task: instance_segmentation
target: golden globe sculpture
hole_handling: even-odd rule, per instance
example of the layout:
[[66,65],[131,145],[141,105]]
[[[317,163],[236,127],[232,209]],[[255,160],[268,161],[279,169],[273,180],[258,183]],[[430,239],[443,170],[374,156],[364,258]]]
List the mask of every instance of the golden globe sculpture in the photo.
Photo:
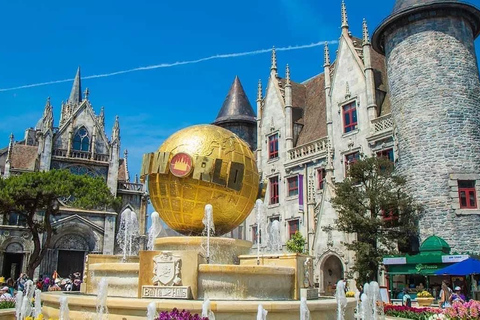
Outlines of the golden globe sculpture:
[[174,230],[185,235],[200,235],[205,227],[202,222],[205,204],[211,204],[213,208],[213,216],[216,234],[221,235],[232,230],[245,220],[253,208],[258,194],[259,182],[259,176],[254,156],[247,143],[230,131],[214,125],[197,125],[180,130],[166,140],[155,153],[148,153],[143,156],[142,171],[141,175],[143,182],[148,175],[148,187],[151,201],[153,206],[165,223]]

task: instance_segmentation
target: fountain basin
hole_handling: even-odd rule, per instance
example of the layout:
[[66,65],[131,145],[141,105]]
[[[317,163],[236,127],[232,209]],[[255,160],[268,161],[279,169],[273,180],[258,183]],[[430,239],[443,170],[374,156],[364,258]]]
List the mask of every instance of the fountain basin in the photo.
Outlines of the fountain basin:
[[111,255],[89,255],[87,260],[84,281],[84,286],[82,292],[89,294],[98,294],[97,289],[100,282],[101,278],[106,278],[108,282],[108,292],[110,296],[133,297],[137,297],[139,270],[139,257],[129,257],[126,262],[122,262],[122,257]]
[[[268,312],[268,320],[290,320],[299,318],[300,301],[223,301],[211,300],[211,308],[217,320],[247,320],[256,319],[257,310],[260,303]],[[107,304],[109,315],[108,320],[145,320],[148,303],[155,302],[158,311],[164,311],[176,308],[189,310],[193,313],[201,313],[202,307],[202,300],[181,300],[147,299],[108,297]],[[45,318],[59,318],[59,300],[62,295],[68,295],[68,302],[71,319],[95,319],[97,296],[87,295],[79,293],[49,292],[42,294],[43,307],[42,311]],[[308,301],[307,304],[310,311],[310,318],[317,320],[329,320],[337,318],[336,303],[334,299]],[[355,299],[349,297],[345,313],[345,320],[354,320]]]
[[[210,240],[211,263],[220,264],[238,264],[237,256],[248,254],[253,242],[229,238],[225,238],[211,237]],[[155,240],[154,250],[168,250],[172,251],[191,250],[199,252],[200,255],[205,255],[201,248],[206,245],[206,237],[162,237]]]
[[199,264],[198,283],[198,293],[200,300],[205,298],[223,300],[289,300],[293,299],[295,275],[295,269],[287,267],[239,265],[223,265]]
[[[263,254],[258,257],[255,255],[243,255],[239,256],[240,264],[242,266],[252,266],[258,263],[262,266],[277,267],[287,267],[294,270],[294,287],[292,287],[292,299],[300,300],[301,289],[305,287],[305,263],[311,256],[295,253],[273,253],[271,254]],[[314,275],[311,270],[309,273],[310,278]],[[310,280],[310,285],[313,285],[313,281]]]

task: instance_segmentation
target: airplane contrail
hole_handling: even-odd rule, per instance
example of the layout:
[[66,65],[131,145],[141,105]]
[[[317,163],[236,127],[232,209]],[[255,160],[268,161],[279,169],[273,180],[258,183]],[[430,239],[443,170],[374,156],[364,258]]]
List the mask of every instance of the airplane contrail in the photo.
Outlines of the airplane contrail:
[[[272,47],[268,49],[263,49],[251,51],[225,54],[219,54],[193,60],[179,61],[171,63],[164,63],[140,67],[124,70],[101,74],[93,75],[82,77],[82,80],[89,79],[102,78],[134,72],[163,68],[173,67],[182,65],[195,64],[211,60],[231,58],[267,53],[272,51]],[[4,92],[9,91],[29,88],[49,85],[61,83],[70,82],[74,80],[73,77],[69,79],[57,80],[38,83],[24,85],[15,87],[5,88],[0,88],[0,92]],[[299,45],[275,48],[276,51],[284,51],[297,50],[311,48],[326,44],[337,44],[338,40],[333,40],[331,41],[324,41],[303,45]]]

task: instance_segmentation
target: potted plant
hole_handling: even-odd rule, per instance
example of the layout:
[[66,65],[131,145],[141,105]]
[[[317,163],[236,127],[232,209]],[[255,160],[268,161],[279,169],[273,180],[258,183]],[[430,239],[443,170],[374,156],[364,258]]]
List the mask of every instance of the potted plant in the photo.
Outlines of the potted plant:
[[420,307],[421,306],[430,306],[432,303],[434,299],[433,297],[428,291],[424,290],[417,294],[417,301]]

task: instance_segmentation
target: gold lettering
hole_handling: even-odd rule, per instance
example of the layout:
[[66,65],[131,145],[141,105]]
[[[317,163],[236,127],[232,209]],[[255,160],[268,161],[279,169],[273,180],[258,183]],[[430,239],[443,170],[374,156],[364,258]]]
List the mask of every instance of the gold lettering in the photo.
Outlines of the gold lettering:
[[153,158],[152,173],[158,173],[163,174],[167,173],[168,166],[168,162],[170,154],[169,152],[158,152],[154,154]]
[[213,183],[223,186],[227,186],[226,185],[225,179],[222,179],[221,176],[222,163],[222,159],[215,159],[215,165],[214,172],[212,180]]
[[214,159],[212,158],[201,156],[197,156],[195,160],[195,163],[193,175],[193,179],[198,179],[204,181],[210,182],[212,180],[212,176],[211,174],[213,170],[214,166]]
[[143,155],[142,165],[141,174],[140,172],[141,177],[143,177],[149,174],[150,174],[151,165],[153,154],[154,153],[148,153]]
[[236,162],[230,162],[230,167],[228,181],[227,187],[237,191],[240,191],[242,187],[243,178],[244,172],[244,164]]

